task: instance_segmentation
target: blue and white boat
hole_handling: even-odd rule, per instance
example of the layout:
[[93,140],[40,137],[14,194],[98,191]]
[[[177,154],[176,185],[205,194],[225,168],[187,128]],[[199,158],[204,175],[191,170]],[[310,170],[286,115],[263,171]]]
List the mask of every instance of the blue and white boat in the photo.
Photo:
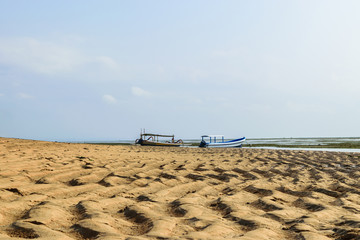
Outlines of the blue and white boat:
[[199,146],[200,147],[210,147],[208,148],[217,147],[241,147],[243,142],[246,140],[246,137],[230,140],[225,141],[224,136],[222,135],[204,135],[200,137],[202,137],[202,140]]

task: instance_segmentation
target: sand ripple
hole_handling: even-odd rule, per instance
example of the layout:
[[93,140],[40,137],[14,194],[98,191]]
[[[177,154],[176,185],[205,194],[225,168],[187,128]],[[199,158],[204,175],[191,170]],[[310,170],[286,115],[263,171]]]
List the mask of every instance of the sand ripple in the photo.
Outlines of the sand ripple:
[[182,148],[160,148],[133,146],[114,146],[56,143],[0,138],[0,239],[207,239],[360,239],[360,188],[359,179],[360,154],[327,152],[253,149],[204,149]]

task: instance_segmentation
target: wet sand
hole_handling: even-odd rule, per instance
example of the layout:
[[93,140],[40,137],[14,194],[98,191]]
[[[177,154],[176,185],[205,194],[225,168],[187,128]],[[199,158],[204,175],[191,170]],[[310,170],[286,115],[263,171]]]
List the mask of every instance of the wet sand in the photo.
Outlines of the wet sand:
[[0,239],[258,239],[360,239],[360,153],[345,153],[310,151],[253,149],[210,149],[188,148],[164,148],[133,146],[114,146],[59,143],[0,138]]

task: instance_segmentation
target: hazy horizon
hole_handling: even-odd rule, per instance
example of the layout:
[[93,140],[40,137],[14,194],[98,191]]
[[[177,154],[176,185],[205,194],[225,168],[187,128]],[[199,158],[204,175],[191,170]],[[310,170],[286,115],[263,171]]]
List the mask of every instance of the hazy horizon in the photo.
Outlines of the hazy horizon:
[[359,1],[311,0],[237,1],[233,0],[157,1],[73,1],[17,0],[13,1],[2,1],[0,12],[0,136],[6,137],[57,141],[76,141],[136,139],[142,127],[153,133],[172,134],[179,138],[198,138],[205,134],[221,134],[228,138],[246,137],[251,138],[316,137],[360,137],[360,113],[357,109],[360,104],[360,28]]
[[[135,140],[139,138],[139,136],[138,136],[134,138],[125,138],[109,139],[103,138],[105,139],[95,139],[97,138],[89,139],[72,139],[68,138],[60,139],[45,139],[23,138],[15,138],[18,139],[33,140],[46,141],[59,142],[82,143],[94,143],[98,142],[101,143],[124,142],[129,143],[134,142],[135,144]],[[322,139],[327,140],[331,140],[336,141],[337,138],[341,143],[345,140],[354,140],[352,139],[360,140],[360,137],[266,137],[262,138],[260,137],[256,137],[254,138],[246,138],[247,142],[249,140],[253,141],[254,140],[289,140],[306,140],[304,141],[309,140],[316,139],[320,140]],[[185,141],[199,141],[201,140],[201,136],[200,136],[196,138],[186,138],[179,136],[175,136],[175,139],[181,139]],[[225,136],[225,140],[230,140],[234,138],[229,138]],[[165,139],[158,139],[161,141],[167,139],[163,138]],[[7,138],[8,137],[0,136],[1,137]]]

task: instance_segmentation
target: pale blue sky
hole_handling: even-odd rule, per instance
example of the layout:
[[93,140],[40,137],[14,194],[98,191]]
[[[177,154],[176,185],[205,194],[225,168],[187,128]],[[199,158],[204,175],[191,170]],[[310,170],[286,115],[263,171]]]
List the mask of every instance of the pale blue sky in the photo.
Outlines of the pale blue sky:
[[307,0],[291,1],[286,0],[224,1],[203,0],[185,1],[94,1],[0,0],[0,136],[49,140],[102,140],[135,139],[141,128],[160,133],[172,133],[181,138],[198,138],[203,134],[223,134],[229,137],[293,137],[360,136],[360,93],[360,1]]

